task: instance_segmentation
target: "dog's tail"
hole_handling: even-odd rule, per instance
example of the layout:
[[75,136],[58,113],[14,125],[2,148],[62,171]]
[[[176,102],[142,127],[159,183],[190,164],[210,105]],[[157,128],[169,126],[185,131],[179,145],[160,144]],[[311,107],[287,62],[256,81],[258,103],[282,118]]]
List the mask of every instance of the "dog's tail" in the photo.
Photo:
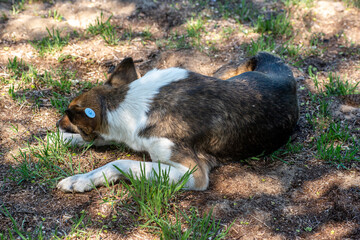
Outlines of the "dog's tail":
[[261,72],[267,75],[271,78],[278,79],[290,80],[294,79],[292,72],[288,66],[278,57],[269,53],[265,52],[259,52],[258,54],[239,63],[233,62],[226,65],[217,70],[213,75],[215,77],[224,80],[237,76],[245,72],[254,71]]

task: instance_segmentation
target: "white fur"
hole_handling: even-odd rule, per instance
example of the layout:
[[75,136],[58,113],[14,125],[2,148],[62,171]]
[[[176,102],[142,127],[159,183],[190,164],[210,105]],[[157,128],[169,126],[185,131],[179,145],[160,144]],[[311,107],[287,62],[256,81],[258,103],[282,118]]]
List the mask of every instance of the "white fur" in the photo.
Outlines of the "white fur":
[[[146,127],[147,119],[147,113],[152,100],[162,87],[174,82],[184,79],[188,77],[188,71],[183,69],[175,68],[160,70],[154,69],[141,78],[133,82],[129,86],[129,90],[126,95],[124,101],[120,103],[117,109],[107,112],[108,129],[109,134],[102,134],[101,137],[107,142],[114,141],[126,143],[131,148],[138,151],[147,151],[150,155],[153,162],[145,162],[145,166],[147,178],[151,178],[151,173],[153,170],[157,172],[160,171],[156,162],[161,161],[161,170],[170,169],[169,177],[171,181],[177,182],[189,169],[178,163],[175,163],[170,160],[172,152],[173,142],[166,138],[151,137],[149,138],[140,137],[137,133]],[[70,191],[81,192],[91,190],[92,186],[104,185],[104,174],[110,183],[117,180],[121,177],[120,173],[114,166],[114,165],[128,173],[130,168],[135,175],[140,175],[140,162],[128,160],[119,160],[108,164],[102,167],[85,174],[80,174],[64,179],[58,184],[58,188],[64,191]],[[189,189],[195,189],[195,183],[192,176],[185,187]],[[76,141],[76,144],[81,141]]]
[[152,137],[150,138],[143,138],[138,135],[139,132],[146,127],[147,117],[147,113],[149,110],[149,106],[155,95],[159,92],[160,88],[172,82],[175,82],[188,77],[188,71],[180,68],[169,68],[171,69],[160,70],[154,69],[141,78],[133,82],[129,86],[129,90],[126,95],[124,101],[120,103],[117,109],[107,113],[107,117],[109,130],[109,134],[101,136],[107,141],[114,141],[123,142],[136,151],[148,151],[150,154],[153,161],[167,162],[171,156],[171,149],[173,144],[169,139]]
[[[93,187],[100,186],[104,185],[105,181],[104,175],[109,183],[115,182],[123,177],[117,168],[118,168],[127,173],[132,172],[134,176],[138,176],[139,177],[142,172],[141,170],[142,168],[147,179],[150,179],[154,177],[154,172],[159,173],[159,170],[164,171],[169,171],[169,181],[173,183],[179,182],[187,170],[170,167],[169,165],[164,164],[160,164],[160,170],[158,163],[150,162],[142,162],[130,160],[116,160],[85,174],[80,174],[76,175],[66,178],[59,182],[57,187],[62,190],[66,192],[82,192],[91,190]],[[194,179],[191,177],[184,187],[187,189],[192,189],[195,184]]]

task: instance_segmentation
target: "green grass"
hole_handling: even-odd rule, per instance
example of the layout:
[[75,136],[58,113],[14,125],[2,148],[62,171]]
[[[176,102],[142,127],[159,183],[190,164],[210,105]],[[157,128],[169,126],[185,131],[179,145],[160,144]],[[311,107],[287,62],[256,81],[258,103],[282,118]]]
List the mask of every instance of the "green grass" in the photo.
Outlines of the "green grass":
[[172,33],[171,33],[167,39],[161,39],[156,41],[156,45],[160,48],[171,49],[187,49],[191,47],[190,43],[188,41],[186,36],[182,34],[180,34],[176,31]]
[[105,30],[106,29],[111,25],[110,21],[112,17],[112,14],[105,22],[103,18],[104,18],[103,14],[101,11],[100,18],[98,16],[94,24],[90,24],[86,29],[87,33],[89,33],[93,35],[97,35],[102,34]]
[[[21,59],[14,57],[13,59],[9,59],[6,69],[9,75],[7,79],[2,82],[10,84],[8,92],[12,98],[22,104],[25,102],[38,108],[43,106],[43,102],[48,102],[50,99],[50,104],[57,109],[59,113],[63,113],[68,105],[73,91],[80,92],[86,89],[90,89],[99,83],[94,84],[90,82],[80,81],[76,80],[76,72],[68,70],[67,68],[61,67],[53,70],[41,72],[34,66],[26,63]],[[46,88],[46,91],[41,90]]]
[[267,36],[263,35],[256,40],[251,39],[251,43],[250,44],[246,44],[244,45],[247,53],[248,55],[252,56],[256,55],[257,52],[262,51],[272,52],[275,51],[276,47],[277,47],[275,39],[271,36]]
[[75,165],[73,159],[77,159],[79,155],[82,155],[89,149],[90,145],[86,146],[81,149],[76,149],[67,142],[63,141],[59,132],[49,132],[44,140],[34,136],[36,141],[35,145],[28,143],[27,147],[19,150],[19,154],[13,157],[17,164],[15,167],[11,167],[11,172],[9,179],[21,184],[25,182],[43,182],[51,186],[55,186],[55,183],[61,178],[78,173],[84,172],[79,161],[79,165]]
[[13,1],[14,4],[12,6],[12,14],[15,15],[23,11],[24,9],[25,11],[25,0],[17,0]]
[[191,18],[191,19],[187,21],[186,27],[187,37],[189,37],[191,40],[191,44],[196,47],[200,47],[201,43],[201,37],[204,32],[205,28],[204,25],[204,21],[200,18],[195,19]]
[[310,78],[313,80],[315,88],[317,92],[313,93],[309,92],[312,104],[317,106],[317,111],[314,111],[313,115],[307,113],[305,117],[309,123],[310,123],[317,134],[314,139],[314,144],[316,148],[316,156],[317,158],[334,164],[340,167],[346,168],[346,164],[354,161],[359,162],[360,160],[360,149],[358,139],[352,135],[352,133],[347,125],[342,124],[332,118],[329,108],[330,103],[328,98],[332,96],[346,95],[355,93],[356,85],[353,85],[346,81],[341,81],[339,77],[329,72],[328,82],[323,81],[322,84],[319,80],[316,68],[310,66],[308,70]]
[[360,0],[341,0],[349,7],[353,7],[360,8]]
[[56,10],[49,10],[48,15],[49,18],[52,18],[57,21],[60,22],[63,20],[63,16]]
[[61,37],[61,31],[59,30],[52,29],[52,31],[50,31],[47,27],[46,29],[48,33],[48,36],[41,39],[42,40],[36,41],[30,42],[30,43],[38,52],[40,56],[62,50],[62,48],[68,44],[70,35],[68,33],[65,37]]
[[344,167],[344,163],[352,161],[360,161],[360,148],[358,144],[356,139],[351,135],[349,129],[346,125],[342,127],[341,123],[331,122],[328,127],[321,133],[316,142],[317,154],[318,158],[338,165]]
[[225,230],[221,230],[221,222],[213,219],[212,215],[212,211],[201,216],[197,212],[193,207],[190,211],[190,214],[180,211],[175,214],[175,221],[170,220],[168,216],[160,219],[157,219],[158,229],[161,230],[160,235],[160,239],[177,239],[182,240],[193,239],[200,240],[215,239],[217,240],[226,238],[226,236],[232,225],[232,224]]
[[288,37],[292,35],[293,34],[293,30],[290,22],[288,14],[284,13],[281,13],[277,15],[276,16],[272,15],[268,18],[267,18],[263,15],[259,15],[256,22],[254,26],[257,32],[263,34],[265,33],[277,36],[283,36]]
[[[152,173],[153,178],[149,179],[146,178],[144,165],[141,166],[141,172],[140,176],[136,176],[131,172],[128,174],[118,169],[130,182],[123,181],[122,183],[128,195],[135,203],[136,212],[140,216],[136,219],[140,220],[140,226],[154,232],[162,239],[221,239],[225,237],[228,231],[222,231],[220,221],[214,221],[211,212],[200,217],[195,209],[190,209],[190,214],[180,210],[176,207],[175,200],[176,195],[179,194],[191,175],[195,170],[189,171],[184,175],[178,183],[169,183],[169,171],[161,171],[159,163],[159,170]],[[122,191],[120,199],[125,195]]]
[[104,20],[103,13],[101,12],[100,18],[98,17],[95,22],[94,24],[91,24],[87,27],[86,31],[91,34],[94,35],[100,35],[103,39],[108,45],[116,45],[118,44],[120,40],[117,33],[115,26],[113,26],[110,22],[112,15],[105,21]]
[[329,96],[331,95],[336,96],[341,96],[355,94],[357,91],[357,86],[358,86],[360,82],[358,82],[355,84],[350,83],[348,80],[341,80],[340,76],[330,72],[328,75],[328,82],[324,83],[325,90],[325,94]]
[[153,169],[153,178],[149,179],[146,178],[145,169],[145,165],[141,165],[141,172],[140,176],[134,176],[132,172],[128,173],[123,172],[122,170],[118,169],[127,179],[129,179],[131,184],[123,183],[124,186],[137,204],[139,213],[141,217],[150,222],[152,222],[154,217],[157,218],[166,212],[166,208],[169,204],[170,200],[174,197],[176,193],[180,191],[184,186],[188,180],[190,176],[195,170],[189,172],[183,176],[181,180],[177,183],[170,183],[169,178],[169,171],[162,171],[159,164],[159,169],[157,174]]
[[6,229],[8,230],[0,234],[0,240],[32,240],[55,239],[69,239],[73,237],[83,237],[93,232],[88,230],[86,232],[85,230],[89,224],[86,218],[86,211],[81,211],[81,215],[73,217],[71,220],[73,224],[70,231],[67,233],[65,237],[58,233],[57,229],[53,229],[51,236],[45,236],[43,232],[43,228],[42,223],[34,227],[36,228],[30,231],[25,229],[23,225],[26,220],[25,218],[22,223],[18,223],[12,215],[5,206],[0,206],[0,212],[7,218],[11,221],[13,227]]
[[308,8],[312,7],[314,3],[314,0],[282,0],[282,1],[286,7],[294,6],[299,5],[303,5],[307,7]]

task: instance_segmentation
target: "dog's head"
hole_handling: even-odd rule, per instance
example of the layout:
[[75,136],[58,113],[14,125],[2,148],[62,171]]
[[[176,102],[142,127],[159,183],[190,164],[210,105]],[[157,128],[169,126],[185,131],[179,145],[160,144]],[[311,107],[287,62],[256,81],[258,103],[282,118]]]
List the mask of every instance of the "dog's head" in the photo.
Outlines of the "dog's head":
[[[91,141],[96,139],[101,132],[106,132],[106,112],[107,106],[113,106],[119,103],[120,99],[117,98],[123,98],[123,96],[116,96],[115,92],[118,92],[114,89],[127,88],[128,84],[135,80],[139,77],[136,71],[132,58],[125,58],[115,69],[103,85],[94,88],[89,91],[82,94],[74,99],[69,105],[63,117],[57,123],[58,128],[63,132],[81,134],[81,137],[86,141]],[[108,100],[115,101],[115,102],[109,104]],[[109,95],[114,95],[110,97]]]

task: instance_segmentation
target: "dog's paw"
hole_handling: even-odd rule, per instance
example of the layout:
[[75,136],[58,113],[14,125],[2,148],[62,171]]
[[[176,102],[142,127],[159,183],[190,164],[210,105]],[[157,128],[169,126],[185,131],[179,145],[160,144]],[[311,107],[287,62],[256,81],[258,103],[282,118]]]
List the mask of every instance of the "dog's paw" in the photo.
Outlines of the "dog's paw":
[[60,134],[62,134],[62,140],[65,142],[69,142],[73,145],[82,146],[80,145],[88,144],[88,142],[84,141],[80,134],[68,133],[64,132]]
[[94,186],[93,181],[92,183],[91,178],[87,177],[86,174],[80,174],[69,177],[68,177],[62,180],[57,184],[57,188],[65,192],[84,192],[92,190]]

